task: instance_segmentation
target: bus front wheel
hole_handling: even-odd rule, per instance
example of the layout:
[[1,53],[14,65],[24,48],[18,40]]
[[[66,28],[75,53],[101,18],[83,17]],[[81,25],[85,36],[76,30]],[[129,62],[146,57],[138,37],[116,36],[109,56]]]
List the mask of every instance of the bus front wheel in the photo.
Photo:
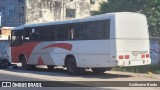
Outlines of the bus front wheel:
[[71,58],[68,58],[67,63],[66,67],[67,65],[67,70],[69,74],[76,74],[74,75],[82,74],[86,71],[84,70],[86,69],[77,67],[77,65],[76,61],[74,57],[69,57]]
[[25,57],[22,57],[22,63],[21,61],[22,65],[22,69],[26,69],[27,64],[26,61]]
[[22,69],[29,70],[31,70],[35,68],[35,65],[29,65],[27,64],[26,59],[25,57],[22,57],[22,63],[21,61],[22,65]]

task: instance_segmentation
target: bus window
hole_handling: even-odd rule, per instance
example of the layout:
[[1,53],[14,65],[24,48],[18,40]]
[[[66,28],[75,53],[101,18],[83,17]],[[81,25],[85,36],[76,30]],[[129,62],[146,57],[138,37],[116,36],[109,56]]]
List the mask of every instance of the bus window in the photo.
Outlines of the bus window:
[[57,26],[56,30],[57,28],[57,39],[60,40],[67,40],[68,38],[67,26],[65,25],[61,25]]
[[95,39],[108,39],[109,37],[109,31],[110,25],[109,27],[109,22],[108,21],[110,20],[98,20],[100,21],[96,21],[96,35]]
[[96,26],[96,39],[104,39],[105,37],[105,32],[103,28],[104,24],[103,25],[103,21],[97,21],[96,24],[97,28]]
[[84,25],[83,23],[78,23],[74,25],[76,26],[75,29],[75,37],[76,39],[80,39],[81,40],[86,39],[86,34],[85,30]]
[[33,41],[35,39],[32,37],[32,33],[36,31],[35,30],[34,28],[25,28],[24,33],[24,41]]
[[105,33],[104,37],[105,35],[105,39],[109,39],[110,37],[110,20],[104,20],[103,23],[104,35]]
[[30,40],[29,38],[30,32],[31,34],[31,29],[27,28],[25,28],[24,33],[24,41],[29,41]]
[[29,40],[38,40],[38,31],[34,28],[32,28],[32,30],[29,35]]
[[50,27],[50,30],[51,28],[49,35],[50,33],[50,40],[55,40],[56,38],[56,36],[55,27]]
[[97,27],[96,29],[96,23],[94,22],[87,22],[85,25],[85,26],[87,37],[86,39],[96,39],[96,31]]
[[39,40],[49,40],[50,36],[49,37],[48,32],[50,32],[50,29],[47,27],[42,26],[40,27],[39,28],[38,32],[39,36]]
[[12,37],[12,44],[10,45],[17,46],[23,44],[23,32],[19,30],[17,31],[13,31],[12,34],[13,32]]

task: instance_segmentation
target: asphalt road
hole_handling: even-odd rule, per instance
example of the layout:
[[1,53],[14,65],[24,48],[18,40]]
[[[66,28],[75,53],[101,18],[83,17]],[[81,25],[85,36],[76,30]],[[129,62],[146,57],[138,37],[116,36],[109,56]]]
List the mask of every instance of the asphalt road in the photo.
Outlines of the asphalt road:
[[[97,74],[93,73],[90,71],[86,72],[86,74],[82,75],[73,76],[68,74],[66,70],[61,69],[57,69],[53,71],[49,71],[48,69],[44,68],[39,68],[34,70],[28,71],[30,70],[23,70],[20,68],[18,69],[14,69],[0,70],[0,81],[160,81],[160,75],[152,74],[142,74],[130,73],[122,72],[108,71],[103,74]],[[63,89],[68,90],[129,90],[127,89],[134,90],[142,89],[149,90],[160,90],[160,88],[154,87],[117,87],[44,87],[46,88],[42,87],[44,88],[0,88],[0,90],[65,90]]]

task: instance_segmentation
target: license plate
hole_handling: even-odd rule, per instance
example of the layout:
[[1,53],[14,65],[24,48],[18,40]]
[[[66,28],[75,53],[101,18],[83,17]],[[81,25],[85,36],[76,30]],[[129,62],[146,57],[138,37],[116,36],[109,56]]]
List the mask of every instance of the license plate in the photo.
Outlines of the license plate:
[[136,56],[140,53],[137,51],[136,51],[132,52],[133,57],[134,56]]
[[131,62],[130,60],[130,65],[143,65],[143,60],[132,60]]

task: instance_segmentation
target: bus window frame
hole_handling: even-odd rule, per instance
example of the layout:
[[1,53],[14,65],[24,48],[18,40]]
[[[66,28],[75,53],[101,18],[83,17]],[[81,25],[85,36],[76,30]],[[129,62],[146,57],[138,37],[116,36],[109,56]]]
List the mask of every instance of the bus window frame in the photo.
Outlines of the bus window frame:
[[[104,20],[100,20],[86,21],[73,23],[59,24],[52,25],[40,26],[27,27],[22,29],[23,33],[23,42],[34,42],[49,41],[71,41],[86,40],[106,40],[110,39],[110,19],[106,19]],[[79,38],[78,35],[78,30],[82,30],[81,29],[77,29],[77,27],[79,28],[78,24],[79,25],[82,25],[84,34],[87,32],[86,29],[86,23],[90,23],[91,22],[97,23],[99,22],[103,22],[102,32],[104,35],[104,37],[102,38],[97,38],[97,35],[95,38],[91,38],[91,39],[85,37],[83,38]],[[28,32],[32,31],[32,28],[35,28],[39,33],[39,29],[40,31],[42,27],[43,28],[49,31],[46,32],[51,33],[53,30],[54,34],[54,39],[51,39],[51,35],[49,34],[48,33],[49,37],[49,38],[41,40],[40,37],[40,33],[38,36],[38,40],[25,40],[26,34],[26,32]],[[58,28],[62,28],[60,27],[63,26],[63,29],[66,30],[67,34],[66,38],[67,37],[68,38],[58,39]],[[74,37],[75,38],[71,39],[68,37],[68,32],[71,27],[75,28],[74,29]],[[11,40],[13,40],[12,36],[11,35]],[[96,27],[97,30],[98,26],[98,24]],[[28,30],[31,29],[30,31]],[[14,31],[16,31],[15,29]],[[97,31],[96,29],[95,31]],[[13,33],[12,34],[13,36]],[[13,44],[13,41],[12,42]]]
[[[12,31],[11,32],[11,42],[10,46],[18,46],[23,45],[24,41],[24,39],[23,41],[24,37],[23,34],[24,36],[23,32],[25,31],[21,30],[14,30]],[[13,33],[15,33],[16,32],[22,32],[19,34],[21,34],[20,38],[21,37],[21,42],[20,43],[16,43],[20,41],[20,40],[18,41],[16,41],[17,36],[20,36],[18,35],[14,35],[15,36],[15,40],[13,41]],[[17,44],[14,44],[15,43]]]

